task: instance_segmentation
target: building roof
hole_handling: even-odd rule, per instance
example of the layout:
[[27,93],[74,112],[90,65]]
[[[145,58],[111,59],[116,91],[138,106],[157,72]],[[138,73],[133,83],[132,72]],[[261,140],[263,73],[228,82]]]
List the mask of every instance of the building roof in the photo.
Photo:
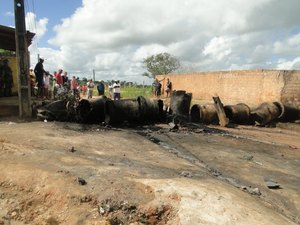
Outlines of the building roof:
[[[0,25],[0,49],[2,49],[12,51],[16,51],[16,47],[15,32],[15,28],[8,27],[6,26]],[[27,38],[27,46],[30,46],[32,42],[32,40],[35,35],[36,34],[28,31],[27,32],[26,34]]]

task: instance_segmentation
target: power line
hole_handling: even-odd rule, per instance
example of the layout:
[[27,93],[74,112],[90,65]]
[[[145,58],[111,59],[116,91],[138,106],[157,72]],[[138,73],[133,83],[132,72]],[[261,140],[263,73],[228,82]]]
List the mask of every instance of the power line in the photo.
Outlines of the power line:
[[36,18],[37,17],[35,12],[34,1],[35,0],[31,0],[31,4],[30,5],[30,1],[26,0],[25,1],[25,8],[27,13],[30,13],[30,11],[33,15],[33,19],[31,16],[27,16],[28,26],[28,30],[29,30],[35,33],[35,35],[33,39],[32,47],[31,47],[33,51],[37,51],[35,52],[39,53],[39,43],[37,31]]

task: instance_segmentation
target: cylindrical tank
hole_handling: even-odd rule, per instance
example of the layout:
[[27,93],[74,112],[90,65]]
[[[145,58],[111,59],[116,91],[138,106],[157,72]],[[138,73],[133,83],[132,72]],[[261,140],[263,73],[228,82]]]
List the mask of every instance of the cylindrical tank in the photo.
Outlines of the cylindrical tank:
[[202,106],[198,104],[194,104],[196,105],[193,105],[190,112],[191,120],[193,122],[195,122],[207,124],[218,124],[219,121],[216,109],[214,105],[212,104],[204,105]]
[[224,106],[224,110],[227,118],[231,121],[230,122],[238,124],[249,124],[250,122],[250,110],[249,106],[243,103],[240,103],[236,105],[228,105]]
[[135,99],[120,99],[122,100],[107,101],[106,103],[105,110],[106,108],[105,122],[110,124],[114,124],[121,123],[125,121],[132,122],[138,122],[140,119],[139,102]]
[[192,96],[192,94],[190,93],[186,93],[186,91],[180,90],[178,91],[173,91],[171,97],[170,106],[170,110],[171,114],[177,115],[184,116],[188,118],[189,116],[190,107]]
[[76,109],[78,122],[91,124],[94,123],[100,123],[104,121],[105,117],[105,108],[106,102],[108,99],[104,96],[99,97],[101,98],[89,99],[81,99]]
[[295,106],[289,105],[284,105],[284,111],[283,115],[279,118],[279,121],[286,122],[293,122],[300,119],[300,109],[296,108]]
[[162,121],[163,117],[163,101],[159,99],[152,99],[146,98],[142,96],[140,96],[137,98],[138,104],[139,102],[140,119],[142,122],[151,121],[153,122]]
[[265,125],[276,119],[280,118],[284,113],[284,107],[282,103],[280,102],[264,102],[266,103],[262,103],[259,107],[252,111],[251,112],[251,119],[258,125],[264,126]]

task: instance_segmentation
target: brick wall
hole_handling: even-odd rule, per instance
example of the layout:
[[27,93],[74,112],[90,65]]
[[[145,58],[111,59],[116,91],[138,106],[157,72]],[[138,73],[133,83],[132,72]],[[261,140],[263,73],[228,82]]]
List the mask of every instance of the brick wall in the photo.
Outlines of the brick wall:
[[[283,103],[295,105],[300,108],[300,71],[266,70],[246,70],[242,71],[205,72],[185,74],[167,75],[166,76],[162,75],[156,76],[160,80],[169,77],[169,78],[173,84],[173,90],[185,90],[193,94],[193,99],[197,99],[203,101],[212,102],[212,96],[218,95],[224,104],[246,103],[250,106],[257,106],[263,102],[272,101],[282,101]],[[163,87],[165,87],[166,80],[162,80]]]

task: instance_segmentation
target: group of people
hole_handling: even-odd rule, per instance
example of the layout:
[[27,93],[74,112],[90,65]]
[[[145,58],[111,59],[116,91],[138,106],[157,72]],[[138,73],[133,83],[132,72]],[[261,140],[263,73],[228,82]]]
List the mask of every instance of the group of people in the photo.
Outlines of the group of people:
[[8,97],[12,96],[13,78],[12,70],[11,69],[9,65],[8,66],[9,61],[8,59],[4,59],[0,61],[0,97]]
[[[73,76],[70,81],[68,77],[68,73],[60,69],[52,74],[44,70],[43,63],[44,61],[41,57],[33,70],[30,70],[31,85],[32,89],[32,94],[40,98],[48,98],[58,92],[62,89],[71,90],[74,96],[80,99],[80,92],[85,98],[86,94],[88,99],[93,98],[94,88],[97,87],[98,95],[100,96],[105,95],[105,83],[101,80],[95,84],[92,79],[88,80],[86,84],[80,85],[78,77]],[[108,84],[108,89],[109,97],[115,100],[119,100],[121,97],[121,86],[119,81],[115,81]],[[37,86],[37,93],[34,92]]]
[[[32,96],[36,96],[38,98],[45,98],[49,99],[50,98],[60,89],[64,88],[73,91],[74,95],[77,94],[77,90],[79,85],[77,80],[75,76],[70,80],[69,80],[67,72],[60,69],[56,72],[56,71],[52,74],[45,70],[43,65],[44,59],[40,58],[34,69],[30,69],[31,91]],[[37,92],[35,92],[36,87],[37,88]]]
[[[154,93],[155,97],[160,97],[162,94],[162,86],[161,82],[165,80],[165,78],[164,78],[161,80],[159,80],[156,78],[152,85],[154,89]],[[166,95],[167,98],[171,96],[170,95],[172,90],[172,83],[168,77],[165,85],[165,89]]]
[[[116,81],[108,83],[108,93],[110,98],[116,100],[120,100],[121,96],[121,88],[120,81]],[[100,80],[97,86],[98,95],[100,96],[105,95],[105,83],[101,80]]]
[[[30,69],[31,95],[40,98],[53,98],[57,92],[63,89],[67,90],[71,90],[74,96],[80,99],[80,92],[85,97],[87,93],[87,98],[93,98],[94,87],[96,86],[99,96],[105,95],[105,84],[101,79],[96,85],[91,78],[86,84],[80,85],[79,82],[79,78],[74,76],[70,80],[68,77],[68,73],[60,69],[52,74],[45,70],[43,65],[44,59],[40,58],[34,69]],[[8,59],[4,59],[0,61],[0,97],[5,96],[12,96],[13,78],[12,71],[8,64],[9,60]],[[162,91],[165,91],[167,97],[169,97],[172,90],[172,83],[168,77],[165,86],[165,90],[162,90],[164,86],[160,83],[166,79],[159,80],[156,78],[152,85],[154,90],[154,96],[159,98],[162,94]],[[118,101],[121,97],[121,86],[119,81],[114,81],[108,84],[108,93],[110,98]]]

